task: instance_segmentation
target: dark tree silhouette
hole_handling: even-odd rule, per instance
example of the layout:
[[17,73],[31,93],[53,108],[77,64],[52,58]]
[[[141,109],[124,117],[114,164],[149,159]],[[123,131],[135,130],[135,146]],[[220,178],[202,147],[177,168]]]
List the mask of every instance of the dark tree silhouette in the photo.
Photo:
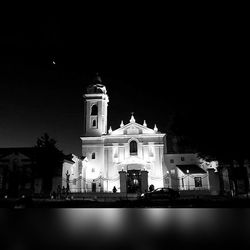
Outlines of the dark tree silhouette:
[[37,165],[36,174],[38,177],[42,178],[42,192],[45,194],[49,194],[52,190],[52,180],[54,176],[57,176],[61,174],[61,169],[64,156],[63,152],[56,147],[56,140],[50,138],[48,134],[46,133],[37,139],[37,144],[35,145],[36,153],[36,161]]
[[[208,161],[215,160],[219,161],[219,165],[222,166],[226,164],[228,167],[230,177],[235,186],[237,193],[237,178],[239,178],[245,182],[246,191],[248,191],[249,184],[246,169],[243,169],[245,160],[250,160],[250,153],[248,145],[250,139],[249,132],[249,122],[246,115],[238,111],[236,112],[231,108],[224,109],[224,107],[218,106],[214,110],[212,106],[207,107],[201,106],[198,113],[196,110],[192,110],[187,114],[179,113],[177,112],[173,120],[171,133],[167,133],[173,136],[177,145],[177,150],[173,149],[173,151],[178,151],[182,152],[189,151],[197,152],[200,157]],[[240,169],[236,169],[239,173],[235,171],[235,163],[237,163]],[[222,169],[219,166],[219,173]]]

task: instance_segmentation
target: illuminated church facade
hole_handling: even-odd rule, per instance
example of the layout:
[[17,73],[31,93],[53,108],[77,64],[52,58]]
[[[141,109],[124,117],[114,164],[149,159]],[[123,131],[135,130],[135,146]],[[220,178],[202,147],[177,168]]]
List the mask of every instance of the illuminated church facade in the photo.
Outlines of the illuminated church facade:
[[[133,113],[128,123],[121,122],[120,127],[114,130],[107,127],[108,106],[109,100],[106,88],[103,84],[99,76],[97,76],[92,84],[87,87],[87,92],[83,95],[84,101],[84,132],[81,138],[82,144],[82,156],[78,157],[74,155],[71,159],[65,160],[63,164],[62,177],[62,186],[69,188],[70,192],[114,192],[114,186],[117,192],[125,193],[146,192],[152,184],[154,188],[163,187],[172,187],[176,189],[189,189],[193,180],[193,187],[202,188],[201,184],[196,181],[203,181],[203,188],[209,189],[210,188],[207,168],[198,167],[198,171],[192,171],[192,178],[186,179],[187,175],[186,170],[175,165],[171,159],[173,158],[177,159],[178,155],[167,155],[166,134],[159,132],[155,124],[154,128],[148,128],[145,120],[142,124],[137,123]],[[194,154],[186,155],[186,160],[192,159],[198,163],[198,159]],[[194,162],[192,162],[186,166],[194,165]]]

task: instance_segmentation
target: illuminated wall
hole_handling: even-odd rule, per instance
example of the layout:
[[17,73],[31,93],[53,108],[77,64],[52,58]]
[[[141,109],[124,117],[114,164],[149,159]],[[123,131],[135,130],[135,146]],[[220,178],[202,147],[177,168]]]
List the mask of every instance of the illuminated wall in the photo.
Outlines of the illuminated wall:
[[[169,170],[168,175],[170,179],[171,183],[171,186],[175,189],[186,190],[190,189],[191,190],[208,190],[210,189],[209,178],[209,174],[208,169],[209,169],[213,168],[216,172],[216,164],[213,162],[205,164],[203,160],[199,158],[198,158],[197,154],[189,153],[191,154],[166,154],[165,157],[165,161],[167,166],[168,172]],[[185,172],[184,174],[178,167],[178,165],[196,165],[198,166],[206,172],[202,174],[198,173],[192,173],[192,174]],[[202,183],[202,186],[197,186],[197,180],[199,180],[199,177]]]
[[[120,182],[119,173],[122,169],[126,171],[131,169],[148,170],[148,185],[154,184],[155,188],[163,186],[163,173],[166,172],[164,161],[164,137],[165,135],[148,128],[133,121],[106,135],[103,135],[99,137],[82,137],[82,154],[89,159],[86,170],[86,178],[90,181],[91,179],[99,181],[101,178],[103,185],[103,190],[111,192],[114,186],[120,191]],[[131,154],[130,149],[131,140],[135,142],[137,146],[137,150],[136,154]],[[93,153],[95,157],[92,159]]]
[[65,160],[63,164],[62,175],[62,187],[67,187],[67,179],[66,174],[69,174],[69,184],[70,192],[84,192],[85,190],[85,178],[86,164],[87,158],[81,159],[74,155],[72,155],[72,160]]

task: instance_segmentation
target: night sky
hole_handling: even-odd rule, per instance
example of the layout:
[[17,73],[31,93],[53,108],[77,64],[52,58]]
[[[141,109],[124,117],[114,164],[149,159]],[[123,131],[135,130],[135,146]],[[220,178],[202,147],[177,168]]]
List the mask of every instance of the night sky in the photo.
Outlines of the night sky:
[[234,134],[243,138],[248,132],[249,98],[246,56],[245,48],[247,34],[239,23],[244,22],[243,18],[237,22],[233,19],[221,18],[215,14],[203,16],[202,12],[197,16],[192,15],[183,17],[181,13],[169,11],[160,7],[156,10],[148,5],[148,9],[136,8],[118,8],[114,11],[106,12],[100,8],[85,9],[64,13],[57,11],[17,13],[11,12],[1,17],[2,28],[0,35],[0,43],[2,50],[0,57],[0,147],[23,147],[32,146],[36,143],[36,139],[46,132],[58,142],[58,147],[66,153],[74,153],[80,156],[81,148],[80,137],[83,131],[83,95],[95,72],[99,72],[107,89],[110,100],[108,112],[108,120],[113,129],[118,128],[121,120],[128,123],[133,110],[136,121],[142,124],[144,119],[151,128],[156,123],[161,132],[167,132],[171,129],[173,118],[178,115],[189,128],[207,136],[218,135],[229,136]]

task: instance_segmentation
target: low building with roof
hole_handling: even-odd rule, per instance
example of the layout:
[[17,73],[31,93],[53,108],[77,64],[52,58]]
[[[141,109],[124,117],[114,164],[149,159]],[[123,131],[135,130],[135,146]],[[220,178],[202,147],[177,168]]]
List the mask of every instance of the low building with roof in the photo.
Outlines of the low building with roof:
[[12,196],[16,196],[21,193],[32,193],[34,190],[34,168],[35,164],[34,159],[34,148],[30,147],[20,147],[16,148],[0,148],[0,192],[3,196],[8,194]]

